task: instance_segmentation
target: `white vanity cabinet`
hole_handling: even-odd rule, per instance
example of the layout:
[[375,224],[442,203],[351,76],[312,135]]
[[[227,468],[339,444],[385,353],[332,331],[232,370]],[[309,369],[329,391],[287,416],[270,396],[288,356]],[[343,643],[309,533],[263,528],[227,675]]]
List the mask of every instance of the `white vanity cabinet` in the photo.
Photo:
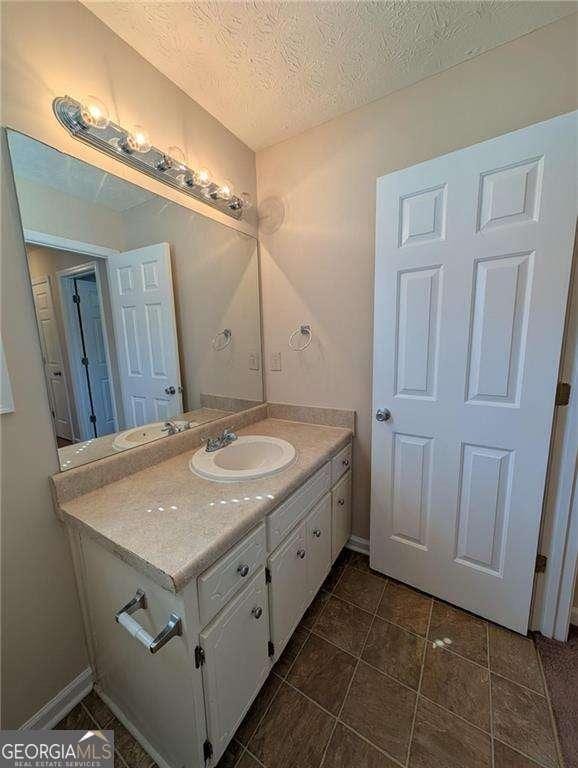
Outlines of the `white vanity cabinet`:
[[[351,509],[351,445],[341,449],[228,551],[178,593],[168,592],[125,557],[115,555],[78,529],[70,531],[92,665],[100,694],[151,754],[161,768],[203,768],[216,766],[235,732],[350,535]],[[179,621],[179,632],[152,654],[153,646],[173,619]]]

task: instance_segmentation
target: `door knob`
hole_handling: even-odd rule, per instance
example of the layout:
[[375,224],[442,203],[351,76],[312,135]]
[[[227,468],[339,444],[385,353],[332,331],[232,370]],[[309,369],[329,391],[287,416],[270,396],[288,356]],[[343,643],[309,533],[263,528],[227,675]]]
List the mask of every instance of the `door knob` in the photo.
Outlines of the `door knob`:
[[174,386],[170,386],[165,388],[165,393],[169,395],[174,395],[176,392],[176,390]]
[[387,409],[378,409],[376,412],[375,417],[378,422],[383,422],[387,421],[391,419],[391,412]]

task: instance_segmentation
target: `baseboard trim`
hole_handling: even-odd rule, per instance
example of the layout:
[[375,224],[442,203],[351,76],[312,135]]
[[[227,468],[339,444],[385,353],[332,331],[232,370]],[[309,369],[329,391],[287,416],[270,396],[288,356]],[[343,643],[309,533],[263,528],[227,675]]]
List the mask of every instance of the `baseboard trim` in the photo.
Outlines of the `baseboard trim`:
[[369,547],[369,540],[364,538],[353,535],[351,535],[348,541],[345,546],[349,549],[358,552],[369,555],[370,548]]
[[576,626],[578,626],[578,606],[574,606],[571,610],[570,619],[570,623]]
[[64,717],[93,689],[93,670],[89,667],[84,670],[24,724],[19,729],[47,730],[52,729]]

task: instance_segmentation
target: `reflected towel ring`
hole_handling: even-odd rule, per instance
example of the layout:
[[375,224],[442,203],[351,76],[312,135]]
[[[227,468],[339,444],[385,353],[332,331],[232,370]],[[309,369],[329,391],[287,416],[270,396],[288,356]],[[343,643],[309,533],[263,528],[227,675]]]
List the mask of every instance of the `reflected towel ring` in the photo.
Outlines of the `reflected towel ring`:
[[[312,332],[311,325],[307,324],[302,324],[299,328],[292,332],[289,338],[289,346],[292,350],[297,351],[302,351],[306,349],[311,343],[312,339]],[[295,346],[295,338],[300,335],[308,336],[306,340],[301,346]]]
[[[215,351],[221,351],[228,347],[232,340],[232,333],[230,329],[226,328],[221,331],[215,335],[212,340],[212,346]],[[218,339],[221,337],[223,338],[224,342],[220,344]]]

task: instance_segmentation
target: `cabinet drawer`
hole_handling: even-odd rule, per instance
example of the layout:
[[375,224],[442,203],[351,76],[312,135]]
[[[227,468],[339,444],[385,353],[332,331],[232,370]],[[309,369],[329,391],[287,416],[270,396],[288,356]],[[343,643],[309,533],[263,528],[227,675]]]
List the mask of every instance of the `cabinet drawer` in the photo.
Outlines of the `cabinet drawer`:
[[240,542],[236,545],[198,578],[199,609],[201,622],[201,626],[205,626],[250,579],[265,562],[266,558],[266,543],[265,526],[262,522]]
[[351,527],[351,470],[345,475],[332,490],[332,560],[335,560],[348,540],[350,535]]
[[331,481],[332,485],[351,467],[352,455],[352,446],[350,442],[346,447],[341,450],[331,461]]
[[308,587],[310,600],[314,597],[324,581],[330,569],[332,560],[331,523],[332,519],[332,496],[328,492],[317,504],[306,518],[307,540],[307,551]]
[[307,481],[288,499],[284,502],[272,513],[267,517],[267,534],[269,550],[274,550],[282,541],[286,535],[294,526],[330,488],[331,480],[331,467],[329,461]]

